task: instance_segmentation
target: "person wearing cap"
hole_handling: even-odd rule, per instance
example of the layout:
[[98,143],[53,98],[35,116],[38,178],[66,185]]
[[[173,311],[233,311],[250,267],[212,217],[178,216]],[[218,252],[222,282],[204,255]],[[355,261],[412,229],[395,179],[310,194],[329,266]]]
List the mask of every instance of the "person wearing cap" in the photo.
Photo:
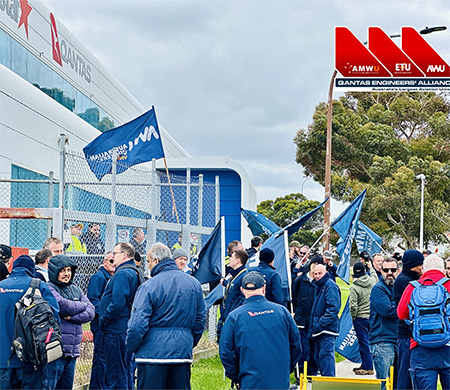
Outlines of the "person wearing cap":
[[308,272],[304,273],[295,279],[293,286],[293,298],[294,318],[299,330],[302,349],[302,355],[299,364],[300,372],[303,372],[303,365],[306,360],[308,363],[308,375],[316,376],[318,371],[318,366],[315,359],[313,339],[309,336],[310,321],[312,306],[312,302],[314,302],[316,291],[316,285],[314,282],[314,272],[315,266],[319,264],[323,265],[324,263],[323,257],[319,255],[314,255],[309,261],[307,265]]
[[367,275],[365,265],[358,261],[353,268],[353,283],[350,287],[349,292],[349,306],[355,332],[358,339],[360,356],[362,362],[360,367],[354,370],[356,375],[373,375],[373,364],[372,357],[370,352],[368,336],[369,328],[370,304],[370,293],[377,280],[373,280]]
[[114,273],[115,267],[112,251],[106,253],[103,260],[103,266],[94,274],[90,278],[87,291],[87,296],[89,300],[95,307],[95,316],[90,325],[90,329],[93,334],[94,347],[91,374],[90,378],[89,389],[101,389],[110,387],[106,380],[105,374],[106,370],[105,350],[103,340],[103,333],[100,329],[99,322],[99,314],[101,298],[105,290],[106,285]]
[[[393,286],[399,271],[399,265],[397,260],[393,258],[388,258],[383,261],[381,269],[382,275],[382,280],[379,280],[372,289],[370,297],[369,337],[370,349],[377,379],[384,379],[388,377],[390,368],[394,363],[397,350],[397,317]],[[385,383],[382,383],[382,390],[385,390]]]
[[264,277],[256,271],[251,271],[242,278],[241,290],[245,297],[245,303],[240,307],[232,311],[225,322],[219,346],[219,354],[227,377],[241,389],[290,389],[289,377],[300,357],[301,348],[298,330],[288,310],[284,307],[269,301],[264,296],[266,287]]
[[256,254],[260,249],[263,244],[263,239],[259,236],[254,236],[251,240],[251,247],[247,249],[246,250],[247,253],[249,258]]
[[333,252],[330,250],[325,250],[323,253],[323,257],[324,263],[328,272],[330,276],[333,281],[336,281],[337,271],[337,266],[334,262],[333,260],[334,256]]
[[[398,353],[397,368],[398,381],[397,386],[398,389],[412,389],[412,383],[410,373],[410,341],[412,334],[410,326],[406,324],[404,320],[399,319],[397,329],[397,349]],[[398,305],[404,291],[411,281],[418,280],[422,274],[422,270],[424,259],[423,254],[414,249],[409,249],[404,252],[402,259],[402,270],[394,282],[394,298],[397,306]]]
[[299,249],[298,253],[299,259],[296,264],[293,265],[291,261],[291,276],[292,280],[296,280],[294,279],[299,276],[303,273],[306,272],[306,264],[308,260],[310,253],[310,248],[307,246],[303,246]]
[[172,257],[170,249],[165,245],[159,242],[151,246],[148,256],[148,264],[151,275],[150,279],[141,285],[135,297],[131,316],[128,325],[126,343],[129,353],[134,353],[136,362],[138,366],[137,375],[137,389],[190,389],[191,364],[193,360],[193,349],[199,341],[203,333],[206,321],[205,304],[200,282],[184,272],[180,272]]
[[275,256],[274,252],[270,248],[265,248],[260,251],[259,259],[260,261],[258,266],[254,270],[261,273],[264,277],[266,281],[266,291],[265,295],[266,299],[272,302],[284,305],[284,299],[282,287],[281,282],[281,278],[273,265]]
[[10,266],[11,262],[13,259],[11,247],[7,246],[8,245],[1,244],[0,247],[0,281],[1,281],[7,278],[10,274],[8,268]]
[[179,270],[182,271],[185,269],[188,259],[188,255],[186,251],[182,248],[177,248],[173,253],[173,258]]
[[220,309],[220,316],[217,327],[217,339],[220,340],[221,331],[224,323],[227,317],[230,312],[243,304],[245,298],[240,288],[242,279],[247,272],[246,265],[248,258],[247,251],[238,249],[233,251],[229,261],[230,272],[225,279],[220,280],[225,289],[224,297]]
[[314,339],[315,356],[322,376],[335,376],[335,344],[336,338],[339,334],[339,314],[341,303],[341,295],[340,290],[336,284],[331,278],[324,265],[319,264],[314,267],[314,275],[316,287],[316,295],[311,312],[309,335]]
[[71,237],[70,238],[70,242],[66,250],[66,252],[75,253],[82,253],[86,254],[87,252],[86,244],[84,243],[80,240],[80,236],[84,227],[84,225],[80,222],[76,222],[71,225],[70,230]]
[[[15,310],[15,305],[22,297],[29,287],[35,272],[35,266],[33,260],[27,255],[21,255],[14,261],[12,272],[8,278],[0,282],[0,318],[1,337],[0,338],[0,389],[10,389],[14,388],[31,389],[45,389],[47,380],[45,366],[38,366],[36,370],[32,364],[20,361],[15,354],[10,361],[11,349],[13,342],[15,318],[14,314]],[[52,309],[55,318],[58,319],[59,307],[52,293],[46,283],[41,282],[39,287],[42,297],[48,302]]]
[[[411,350],[411,375],[414,389],[437,389],[437,381],[439,376],[442,389],[450,389],[450,342],[438,348],[431,348],[424,344],[419,344],[412,337],[410,342]],[[410,304],[413,291],[423,285],[440,282],[450,295],[450,281],[445,276],[445,268],[443,259],[435,254],[431,254],[424,259],[423,266],[424,273],[418,280],[418,286],[409,283],[402,296],[397,308],[398,317],[402,320],[410,320]],[[442,326],[440,322],[439,325],[434,324],[434,328]],[[427,329],[422,328],[419,324],[420,331]],[[447,311],[446,316],[450,315]],[[448,316],[447,318],[447,327],[448,325]]]
[[49,389],[72,389],[74,380],[76,360],[80,353],[80,346],[82,339],[82,324],[90,322],[94,318],[95,312],[94,306],[82,292],[80,288],[73,283],[77,267],[75,261],[66,255],[58,255],[51,258],[49,265],[49,280],[48,284],[59,306],[59,315],[61,322],[61,331],[64,355],[58,359],[52,362],[47,365],[47,379]]

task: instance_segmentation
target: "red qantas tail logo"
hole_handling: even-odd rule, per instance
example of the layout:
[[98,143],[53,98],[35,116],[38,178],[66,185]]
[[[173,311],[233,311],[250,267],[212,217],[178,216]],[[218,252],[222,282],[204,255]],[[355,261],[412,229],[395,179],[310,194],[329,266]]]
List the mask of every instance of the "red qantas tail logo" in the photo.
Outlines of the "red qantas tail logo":
[[52,13],[50,13],[51,29],[53,58],[58,64],[62,66],[61,52],[60,47],[57,29],[56,26],[56,22],[54,17]]
[[411,27],[402,27],[402,48],[400,49],[385,32],[378,27],[368,27],[368,47],[360,42],[347,27],[335,27],[335,68],[345,77],[450,77],[450,67],[439,55],[422,37],[418,32]]

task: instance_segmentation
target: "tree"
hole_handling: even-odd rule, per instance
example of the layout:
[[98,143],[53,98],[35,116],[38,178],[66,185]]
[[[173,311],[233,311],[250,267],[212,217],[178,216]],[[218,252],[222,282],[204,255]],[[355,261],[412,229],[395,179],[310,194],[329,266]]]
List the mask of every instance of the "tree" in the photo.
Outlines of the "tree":
[[[299,193],[293,193],[283,197],[279,197],[274,200],[266,200],[261,202],[257,207],[257,212],[263,215],[275,223],[282,228],[304,215],[318,206],[320,202],[308,200],[305,196]],[[311,245],[319,238],[322,231],[323,223],[323,210],[319,210],[315,215],[311,217],[301,229],[290,237],[290,240],[296,240],[305,245]]]
[[[388,239],[400,237],[408,248],[417,245],[419,233],[420,182],[414,177],[420,173],[426,175],[424,241],[438,243],[449,242],[445,234],[450,228],[450,123],[449,119],[450,105],[445,96],[429,92],[400,93],[348,93],[333,103],[332,137],[332,197],[342,201],[351,201],[366,187],[367,193],[362,212],[361,219],[379,234]],[[304,173],[320,183],[324,183],[325,165],[327,112],[325,103],[320,103],[315,110],[313,121],[306,130],[300,129],[294,140],[297,147],[296,162],[303,165]]]

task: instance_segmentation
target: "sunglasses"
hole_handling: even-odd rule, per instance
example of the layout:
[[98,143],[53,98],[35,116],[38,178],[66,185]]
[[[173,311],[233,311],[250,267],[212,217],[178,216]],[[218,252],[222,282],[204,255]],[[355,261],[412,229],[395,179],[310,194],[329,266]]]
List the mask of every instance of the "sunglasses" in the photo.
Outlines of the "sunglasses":
[[299,252],[300,255],[305,255],[308,253],[306,252]]
[[389,271],[393,273],[394,273],[399,269],[395,268],[382,268],[382,270],[384,273],[388,273]]

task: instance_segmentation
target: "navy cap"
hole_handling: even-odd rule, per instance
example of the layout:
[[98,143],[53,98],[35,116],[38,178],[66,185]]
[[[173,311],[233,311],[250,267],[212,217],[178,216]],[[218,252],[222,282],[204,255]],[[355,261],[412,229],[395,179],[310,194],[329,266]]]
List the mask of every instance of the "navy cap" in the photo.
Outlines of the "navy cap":
[[255,290],[263,287],[266,283],[264,277],[261,273],[254,271],[248,273],[243,277],[241,285],[243,289],[250,290]]
[[8,245],[1,244],[0,247],[0,258],[3,259],[8,259],[12,257],[12,252],[11,247],[7,246]]

